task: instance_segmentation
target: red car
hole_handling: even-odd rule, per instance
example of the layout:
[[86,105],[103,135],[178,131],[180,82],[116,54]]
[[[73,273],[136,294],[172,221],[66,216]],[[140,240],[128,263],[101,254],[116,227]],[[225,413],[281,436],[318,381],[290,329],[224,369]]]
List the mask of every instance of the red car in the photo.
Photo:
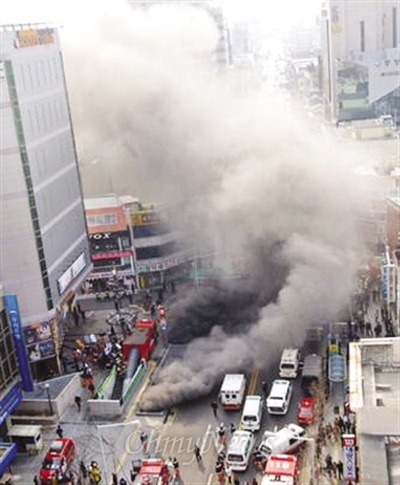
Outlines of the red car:
[[308,425],[314,423],[317,417],[316,402],[314,398],[309,397],[301,398],[298,404],[297,420],[299,424],[303,424]]
[[42,463],[42,467],[39,474],[40,480],[43,485],[53,483],[52,479],[61,473],[65,473],[69,467],[75,455],[75,444],[71,438],[60,438],[54,440],[51,444],[49,450],[48,450]]

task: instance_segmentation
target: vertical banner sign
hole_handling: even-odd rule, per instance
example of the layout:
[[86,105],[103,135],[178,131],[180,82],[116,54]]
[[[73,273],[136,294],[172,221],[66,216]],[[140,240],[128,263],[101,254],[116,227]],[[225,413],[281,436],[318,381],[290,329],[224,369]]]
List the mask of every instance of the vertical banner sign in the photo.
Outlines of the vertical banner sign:
[[28,361],[25,345],[22,333],[20,316],[17,299],[15,295],[5,295],[3,298],[4,304],[7,310],[9,320],[13,337],[14,345],[20,370],[20,373],[24,390],[28,392],[33,390],[33,382]]
[[355,450],[356,442],[356,438],[354,434],[343,434],[342,437],[342,445],[344,456],[344,480],[352,482],[356,480],[356,454]]

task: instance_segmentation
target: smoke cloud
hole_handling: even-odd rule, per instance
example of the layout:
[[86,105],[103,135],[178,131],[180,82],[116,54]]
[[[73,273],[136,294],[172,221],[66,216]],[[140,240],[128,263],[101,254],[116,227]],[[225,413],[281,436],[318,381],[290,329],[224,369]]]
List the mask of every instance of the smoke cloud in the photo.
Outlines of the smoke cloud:
[[221,282],[182,294],[174,310],[176,321],[170,335],[177,341],[190,341],[184,358],[161,370],[158,382],[147,391],[142,406],[149,409],[167,406],[207,393],[225,372],[248,368],[253,363],[264,366],[273,361],[284,346],[301,345],[307,328],[315,322],[332,318],[347,304],[356,271],[366,252],[358,234],[356,220],[366,201],[364,188],[352,171],[360,161],[309,121],[281,96],[259,88],[256,71],[253,78],[233,69],[219,70],[212,58],[219,34],[211,17],[200,9],[172,5],[154,6],[143,11],[117,1],[105,6],[101,5],[77,26],[75,17],[73,30],[65,23],[62,39],[75,131],[86,193],[91,195],[113,191],[137,196],[146,201],[181,203],[175,211],[177,229],[187,236],[186,243],[214,250],[222,266],[233,259],[244,277],[229,283]]

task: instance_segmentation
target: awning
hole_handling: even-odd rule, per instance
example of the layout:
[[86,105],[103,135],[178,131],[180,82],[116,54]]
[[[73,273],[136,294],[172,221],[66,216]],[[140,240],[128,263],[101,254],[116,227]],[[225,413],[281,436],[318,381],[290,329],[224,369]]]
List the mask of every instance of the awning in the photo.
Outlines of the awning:
[[7,469],[11,464],[17,454],[17,447],[15,443],[0,443],[0,476],[5,473]]

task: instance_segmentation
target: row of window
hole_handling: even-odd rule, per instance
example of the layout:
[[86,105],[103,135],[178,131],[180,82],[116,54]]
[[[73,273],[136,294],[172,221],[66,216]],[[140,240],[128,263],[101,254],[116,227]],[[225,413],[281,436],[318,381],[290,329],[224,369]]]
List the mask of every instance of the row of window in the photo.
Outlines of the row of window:
[[165,225],[158,223],[157,224],[141,225],[137,226],[133,226],[133,232],[134,238],[142,238],[162,235],[166,234],[170,231],[169,230]]
[[37,89],[50,88],[59,85],[63,80],[61,74],[61,68],[59,54],[57,52],[52,56],[46,56],[46,58],[30,60],[28,63],[26,59],[22,59],[19,69],[18,77],[21,81],[19,88],[24,93],[28,93]]
[[30,150],[29,155],[30,167],[34,183],[38,183],[55,174],[61,169],[70,164],[75,160],[75,153],[70,130],[67,131]]
[[154,246],[142,248],[136,248],[136,257],[138,261],[143,260],[157,258],[165,257],[171,255],[176,252],[177,248],[175,240],[162,245]]
[[29,125],[29,130],[28,137],[33,138],[43,135],[57,128],[65,125],[69,123],[69,117],[66,103],[64,98],[59,95],[45,101],[43,100],[38,103],[30,105],[27,110]]
[[112,225],[117,224],[118,220],[117,213],[109,213],[105,214],[86,215],[87,221],[87,225],[90,227],[102,225]]

